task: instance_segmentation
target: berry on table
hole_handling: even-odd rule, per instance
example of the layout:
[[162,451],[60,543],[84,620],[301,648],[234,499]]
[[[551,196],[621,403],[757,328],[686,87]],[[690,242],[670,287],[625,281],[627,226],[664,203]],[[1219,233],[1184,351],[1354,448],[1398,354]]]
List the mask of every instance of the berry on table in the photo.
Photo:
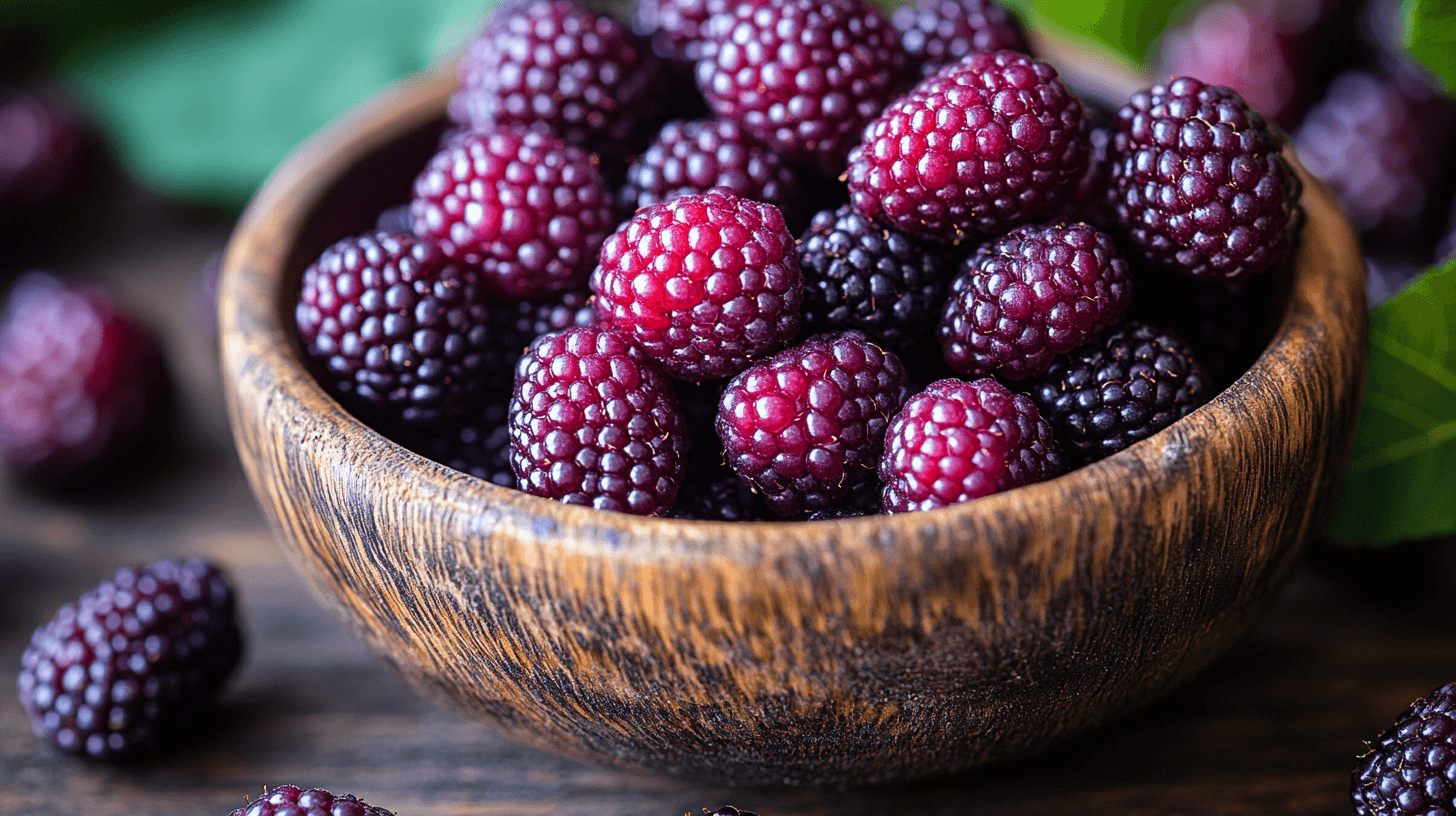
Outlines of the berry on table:
[[466,414],[482,401],[491,345],[489,315],[478,271],[447,259],[435,244],[407,235],[372,234],[340,240],[305,270],[294,319],[307,356],[314,363],[325,386],[350,410],[366,420],[381,424],[386,432],[427,426]]
[[646,125],[643,114],[655,98],[662,81],[661,65],[650,49],[610,16],[596,13],[574,0],[513,0],[502,5],[474,36],[460,62],[458,87],[448,106],[451,120],[478,130],[512,125],[558,136],[568,144],[624,157],[631,152],[628,146]]
[[899,88],[908,63],[894,28],[875,7],[860,0],[742,0],[709,19],[702,42],[703,55],[696,65],[698,85],[715,116],[740,123],[746,131],[788,160],[809,163],[836,177],[844,168],[845,158],[866,123],[875,117]]
[[436,241],[447,257],[481,269],[481,282],[492,296],[507,299],[543,298],[578,287],[586,280],[600,245],[614,224],[610,194],[591,155],[552,136],[506,127],[463,133],[434,155],[414,183],[410,214],[415,234]]
[[900,230],[877,224],[847,205],[817,213],[799,244],[799,263],[805,280],[801,311],[806,332],[815,333],[848,330],[862,331],[869,339],[901,354],[919,345],[929,334],[927,327],[938,318],[951,272],[949,259],[941,246],[927,246]]
[[569,503],[642,515],[665,515],[672,507],[683,479],[690,437],[671,382],[626,334],[600,325],[570,329],[538,337],[520,363],[508,417],[512,464],[522,491]]
[[291,785],[283,785],[266,792],[246,806],[234,810],[230,816],[395,816],[391,811],[370,805],[351,794],[336,795],[318,788],[303,790]]
[[1020,22],[1014,14],[995,0],[917,0],[912,4],[900,5],[893,10],[892,22],[899,33],[902,45],[912,64],[918,67],[922,76],[929,76],[947,64],[957,62],[972,53],[990,52],[1009,49],[1030,53],[1030,47]]
[[1066,88],[1053,67],[1016,50],[974,54],[921,81],[909,94],[893,103],[865,128],[862,142],[851,151],[847,177],[853,205],[860,212],[918,236],[945,242],[958,242],[969,234],[993,235],[1048,214],[1070,184],[1081,176],[1087,163],[1089,123],[1080,101]]
[[1212,381],[1189,347],[1179,336],[1146,323],[1129,322],[1054,360],[1052,366],[1031,385],[1030,394],[1074,466],[1099,460],[1158,432],[1203,404],[1213,395]]
[[1402,814],[1429,816],[1456,812],[1456,683],[1448,683],[1412,704],[1360,757],[1352,774],[1351,795],[1355,816],[1395,816]]
[[41,488],[68,489],[114,481],[132,475],[169,435],[171,388],[160,346],[153,336],[100,288],[70,285],[42,273],[28,273],[15,284],[0,330],[0,458],[11,475]]
[[959,372],[973,375],[994,374],[1010,379],[1025,379],[1046,370],[1055,354],[1069,351],[1120,319],[1132,299],[1132,275],[1111,238],[1083,222],[1020,227],[981,248],[965,262],[946,302],[937,332],[946,363]]
[[788,216],[795,210],[798,197],[798,180],[794,172],[772,151],[751,140],[738,124],[724,120],[671,121],[661,129],[647,149],[628,166],[625,183],[618,190],[619,209],[628,217],[639,209],[683,195],[705,193],[716,187],[728,188],[741,197],[776,206]]
[[162,560],[144,567],[124,569],[60,610],[52,620],[35,631],[23,656],[18,682],[21,702],[29,713],[35,733],[50,740],[62,752],[94,760],[129,760],[153,751],[184,728],[211,703],[239,661],[242,639],[234,616],[234,597],[228,582],[216,568],[204,562]]
[[900,513],[945,507],[1054,477],[1064,471],[1064,460],[1051,429],[1029,397],[1011,391],[989,377],[969,383],[952,379],[938,381],[908,400],[887,429],[879,473],[883,483],[882,504],[885,513]]
[[1186,77],[1135,94],[1119,110],[1113,122],[1110,156],[1117,217],[1134,257],[1150,266],[1203,281],[1238,281],[1268,269],[1288,254],[1303,216],[1298,203],[1301,183],[1281,154],[1284,139],[1234,91]]
[[783,351],[737,375],[724,390],[716,426],[729,463],[738,474],[753,483],[771,509],[781,516],[791,517],[841,504],[855,487],[874,478],[887,423],[907,394],[907,378],[899,357],[869,342],[856,331],[816,338]]
[[597,310],[605,323],[626,333],[673,376],[693,381],[728,377],[782,347],[798,333],[803,282],[794,241],[778,208],[743,198],[728,189],[716,188],[706,193],[683,196],[642,209],[603,243],[599,266],[590,279]]

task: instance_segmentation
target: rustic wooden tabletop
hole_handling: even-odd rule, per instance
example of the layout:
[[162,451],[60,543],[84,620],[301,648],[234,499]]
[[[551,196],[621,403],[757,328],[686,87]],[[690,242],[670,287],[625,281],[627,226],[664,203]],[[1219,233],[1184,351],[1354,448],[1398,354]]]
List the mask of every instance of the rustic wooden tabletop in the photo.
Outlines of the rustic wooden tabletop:
[[[437,814],[631,814],[672,816],[730,804],[769,816],[913,812],[931,814],[1348,814],[1348,776],[1356,754],[1410,702],[1456,676],[1456,542],[1431,542],[1374,554],[1352,554],[1318,546],[1275,610],[1248,638],[1191,684],[1148,709],[1033,759],[944,780],[869,790],[734,790],[600,769],[513,744],[488,727],[422,701],[310,596],[275,544],[246,486],[228,436],[201,285],[202,267],[227,239],[228,219],[176,209],[131,192],[114,228],[51,268],[110,281],[164,332],[185,405],[180,449],[166,467],[118,493],[60,501],[0,485],[0,814],[223,816],[269,786],[289,783],[351,793],[405,816]],[[238,589],[247,644],[244,664],[222,699],[205,739],[126,769],[94,766],[61,757],[34,735],[13,691],[21,652],[33,628],[119,567],[171,555],[204,556],[226,567]]]

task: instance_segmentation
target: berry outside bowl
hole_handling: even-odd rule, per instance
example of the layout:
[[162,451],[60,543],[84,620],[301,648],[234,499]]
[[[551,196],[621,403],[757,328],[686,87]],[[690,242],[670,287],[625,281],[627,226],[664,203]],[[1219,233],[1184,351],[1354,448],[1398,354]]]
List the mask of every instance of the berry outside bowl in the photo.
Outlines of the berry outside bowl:
[[[244,214],[227,251],[220,295],[223,370],[236,444],[251,485],[287,553],[319,597],[423,694],[487,720],[521,742],[608,765],[735,785],[860,785],[947,774],[1038,751],[1158,699],[1226,651],[1276,599],[1317,527],[1346,462],[1360,398],[1366,342],[1364,272],[1355,237],[1323,187],[1305,177],[1306,225],[1274,340],[1249,372],[1208,404],[1147,441],[1059,478],[939,511],[821,522],[717,523],[645,518],[564,505],[486,483],[427,460],[387,440],[344,411],[307,373],[293,329],[292,308],[302,271],[330,242],[368,229],[379,211],[401,202],[437,140],[452,76],[437,73],[390,89],[304,145],[278,169]],[[1107,87],[1126,90],[1127,80],[1072,55],[1052,59],[1069,77],[1077,67]]]

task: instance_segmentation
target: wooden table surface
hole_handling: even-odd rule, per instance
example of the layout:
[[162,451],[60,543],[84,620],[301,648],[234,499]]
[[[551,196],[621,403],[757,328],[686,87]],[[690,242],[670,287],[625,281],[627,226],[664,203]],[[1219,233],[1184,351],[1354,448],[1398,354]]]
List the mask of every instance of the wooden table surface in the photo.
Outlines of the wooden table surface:
[[[177,210],[133,191],[104,235],[50,268],[108,280],[164,331],[186,406],[179,452],[165,468],[118,494],[58,501],[0,485],[0,806],[0,816],[147,814],[151,816],[224,816],[266,787],[289,783],[351,793],[401,814],[633,814],[671,816],[732,804],[767,816],[880,814],[897,811],[930,814],[1348,814],[1348,775],[1357,753],[1411,701],[1456,676],[1456,542],[1434,542],[1373,554],[1349,554],[1318,545],[1276,609],[1246,640],[1191,684],[1140,713],[1075,740],[1041,757],[944,780],[869,790],[734,790],[600,769],[513,744],[488,727],[422,701],[314,600],[284,559],[261,518],[233,454],[223,412],[213,344],[200,309],[201,268],[226,240],[227,218]],[[97,767],[59,756],[33,734],[13,691],[21,653],[34,627],[121,566],[174,555],[207,557],[227,568],[238,591],[247,644],[244,664],[221,701],[208,737],[168,755],[126,768]]]

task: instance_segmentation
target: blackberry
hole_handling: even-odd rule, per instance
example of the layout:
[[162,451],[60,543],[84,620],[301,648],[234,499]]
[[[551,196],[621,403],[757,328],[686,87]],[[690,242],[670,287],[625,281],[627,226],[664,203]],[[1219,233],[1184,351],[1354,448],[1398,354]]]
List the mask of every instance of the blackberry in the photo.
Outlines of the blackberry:
[[798,180],[793,170],[782,162],[776,154],[752,141],[737,123],[723,120],[673,121],[664,126],[644,153],[634,160],[628,168],[625,182],[618,190],[619,210],[629,217],[639,209],[683,195],[704,193],[716,187],[726,187],[741,197],[776,206],[787,215],[795,210],[798,198]]
[[52,620],[35,631],[23,656],[18,682],[21,702],[30,715],[34,733],[50,740],[59,751],[93,760],[125,760],[148,754],[182,732],[210,704],[240,660],[241,637],[234,615],[234,597],[226,579],[215,567],[200,561],[183,562],[164,560],[139,568],[124,569],[60,610]]
[[715,116],[734,121],[787,160],[809,163],[832,177],[842,172],[847,154],[866,123],[875,117],[898,89],[906,72],[906,57],[894,29],[878,10],[861,0],[742,0],[707,21],[703,43],[703,56],[697,64],[697,83]]
[[440,150],[415,180],[410,214],[415,234],[437,241],[446,256],[482,269],[481,281],[494,297],[514,300],[546,297],[581,286],[590,271],[598,249],[614,223],[610,195],[591,155],[552,136],[509,128],[496,128],[463,134]]
[[1380,816],[1402,814],[1429,816],[1456,812],[1456,683],[1448,683],[1412,704],[1360,757],[1352,774],[1351,795],[1355,816]]
[[489,307],[492,343],[486,354],[488,359],[486,370],[491,373],[487,387],[497,393],[508,393],[514,382],[515,368],[528,346],[540,335],[569,328],[594,325],[598,320],[589,291],[583,288],[571,290],[554,297],[534,300],[492,302]]
[[1055,360],[1050,368],[1031,385],[1030,394],[1045,419],[1051,424],[1063,451],[1075,465],[1090,463],[1110,455],[1156,433],[1197,408],[1213,395],[1213,382],[1188,345],[1174,333],[1135,320],[1121,326]]
[[491,344],[488,309],[477,271],[448,260],[434,244],[409,236],[377,233],[340,240],[305,270],[294,316],[299,335],[323,385],[349,410],[388,434],[465,415],[483,401]]
[[1289,253],[1303,216],[1298,203],[1300,182],[1280,153],[1283,137],[1231,89],[1183,76],[1134,95],[1117,113],[1112,129],[1111,157],[1117,216],[1135,258],[1151,266],[1204,281],[1238,281],[1268,269]]
[[460,62],[458,87],[448,106],[451,120],[478,130],[514,126],[556,135],[569,144],[625,158],[644,126],[643,113],[655,98],[662,83],[661,65],[650,49],[610,16],[596,13],[574,0],[509,0],[490,17],[469,44]]
[[460,424],[448,424],[441,430],[435,430],[421,443],[413,446],[418,453],[448,467],[502,487],[517,488],[517,481],[511,462],[510,432],[506,420],[509,401],[493,401],[478,415]]
[[1210,375],[1215,391],[1225,388],[1247,371],[1267,345],[1277,327],[1288,285],[1287,276],[1261,275],[1233,284],[1203,284],[1181,276],[1147,274],[1137,278],[1134,304],[1129,311],[1130,317],[1167,327],[1187,342]]
[[568,503],[644,515],[662,515],[671,509],[682,481],[690,438],[671,383],[626,334],[601,326],[572,328],[537,338],[521,361],[508,418],[512,451],[512,464],[522,491]]
[[805,520],[811,521],[832,520],[877,515],[881,514],[881,500],[882,486],[877,477],[857,484],[838,504],[807,513]]
[[372,806],[350,794],[335,795],[323,789],[300,790],[297,786],[284,785],[267,792],[247,805],[234,810],[230,816],[395,816],[391,811]]
[[908,95],[892,103],[864,129],[863,140],[850,154],[847,178],[853,206],[860,212],[918,236],[945,242],[959,242],[967,233],[996,234],[1049,213],[1067,186],[1081,176],[1087,163],[1089,123],[1080,102],[1060,80],[1054,68],[1021,52],[1007,50],[974,54],[921,81]]
[[712,15],[726,9],[728,0],[639,0],[634,11],[632,30],[637,34],[648,39],[654,52],[661,57],[679,62],[694,63],[702,56],[703,28]]
[[944,307],[937,332],[946,363],[958,372],[975,375],[994,374],[1010,379],[1024,379],[1045,371],[1055,354],[1069,351],[1120,319],[1132,298],[1132,274],[1109,236],[1084,223],[1021,227],[980,249],[962,267]]
[[150,332],[100,288],[64,284],[48,275],[34,272],[21,277],[12,290],[0,332],[0,458],[8,471],[20,480],[45,489],[68,490],[114,483],[124,477],[132,478],[162,450],[170,438],[172,390],[159,343]]
[[1014,14],[994,0],[918,0],[912,5],[900,5],[893,11],[892,22],[900,35],[902,45],[913,65],[918,67],[922,76],[929,76],[947,64],[957,62],[969,54],[1014,49],[1029,54],[1031,50],[1020,22]]
[[1077,179],[1069,185],[1053,210],[1053,220],[1085,222],[1103,231],[1115,234],[1119,228],[1114,214],[1115,196],[1111,183],[1111,164],[1109,154],[1111,139],[1110,131],[1104,127],[1094,127],[1090,130],[1088,139],[1089,149],[1087,166]]
[[793,239],[778,208],[745,199],[722,187],[703,194],[682,196],[641,210],[603,244],[599,266],[590,280],[597,311],[605,323],[626,333],[673,376],[694,382],[730,376],[785,345],[798,331],[803,282]]
[[921,344],[930,335],[926,328],[938,317],[950,275],[949,259],[940,247],[930,248],[898,229],[880,226],[846,205],[817,213],[799,244],[799,264],[804,277],[804,294],[801,307],[803,327],[809,332],[827,332],[851,329],[863,332],[869,339],[901,354]]
[[1064,459],[1051,429],[1029,397],[1011,391],[989,377],[969,383],[952,379],[938,381],[908,400],[887,429],[879,473],[883,483],[882,506],[884,513],[900,513],[949,506],[1053,477],[1065,470]]
[[[767,521],[776,518],[753,489],[752,485],[719,460],[712,467],[690,468],[689,473],[680,491],[670,517],[681,519],[723,521]],[[695,460],[704,456],[700,451],[694,453]]]
[[887,423],[907,394],[907,379],[899,357],[873,344],[855,331],[813,340],[788,349],[739,373],[725,388],[716,423],[731,468],[754,485],[770,508],[780,516],[791,517],[837,505],[859,484],[873,480]]
[[1324,99],[1311,110],[1294,137],[1300,158],[1307,169],[1330,185],[1353,223],[1368,241],[1386,245],[1402,245],[1429,239],[1435,227],[1436,200],[1442,195],[1443,169],[1448,165],[1456,116],[1450,103],[1440,98],[1419,99],[1404,92],[1398,83],[1359,69],[1340,74],[1331,84]]

